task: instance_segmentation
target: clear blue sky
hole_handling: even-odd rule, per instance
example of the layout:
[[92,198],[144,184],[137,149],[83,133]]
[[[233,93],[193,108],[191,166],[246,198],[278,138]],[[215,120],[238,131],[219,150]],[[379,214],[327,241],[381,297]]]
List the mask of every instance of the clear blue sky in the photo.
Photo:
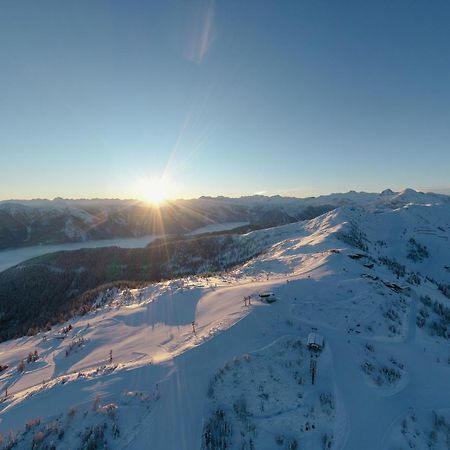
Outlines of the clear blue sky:
[[373,191],[387,188],[450,189],[450,1],[401,0],[217,1],[202,0],[128,1],[0,0],[0,198],[71,197],[140,197],[142,179],[165,176],[172,197],[191,197],[201,195],[241,195],[259,192],[301,196],[353,189]]

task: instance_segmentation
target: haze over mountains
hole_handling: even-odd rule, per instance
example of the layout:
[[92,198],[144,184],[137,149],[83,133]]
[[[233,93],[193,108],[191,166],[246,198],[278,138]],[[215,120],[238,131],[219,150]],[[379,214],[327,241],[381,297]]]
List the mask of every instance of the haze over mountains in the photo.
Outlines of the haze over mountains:
[[201,197],[197,199],[171,201],[156,207],[143,202],[131,200],[66,200],[59,198],[52,200],[12,200],[0,202],[0,249],[10,248],[40,244],[53,244],[101,239],[132,237],[167,234],[182,234],[210,224],[229,222],[246,222],[255,226],[274,226],[313,218],[336,207],[346,205],[363,205],[375,207],[394,207],[414,202],[422,204],[450,202],[449,197],[441,194],[423,193],[408,189],[401,192],[394,192],[388,189],[380,193],[351,192],[306,198],[253,196],[236,198],[218,197]]

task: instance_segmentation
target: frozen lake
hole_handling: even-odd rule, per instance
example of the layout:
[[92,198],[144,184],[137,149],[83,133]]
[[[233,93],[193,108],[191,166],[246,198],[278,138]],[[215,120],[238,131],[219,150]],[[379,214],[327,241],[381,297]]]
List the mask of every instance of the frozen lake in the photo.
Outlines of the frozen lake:
[[[74,250],[85,248],[94,248],[114,246],[125,248],[142,248],[160,236],[156,235],[149,235],[147,236],[132,238],[123,238],[99,240],[95,240],[83,242],[66,243],[53,245],[40,245],[0,251],[0,272],[7,269],[28,259],[50,253],[59,251]],[[230,230],[247,224],[247,222],[229,222],[220,224],[213,224],[197,229],[190,233],[192,235],[211,232]]]
[[204,233],[209,233],[221,231],[230,230],[249,224],[249,222],[229,222],[227,223],[217,223],[208,225],[197,229],[188,234],[191,235],[196,235]]

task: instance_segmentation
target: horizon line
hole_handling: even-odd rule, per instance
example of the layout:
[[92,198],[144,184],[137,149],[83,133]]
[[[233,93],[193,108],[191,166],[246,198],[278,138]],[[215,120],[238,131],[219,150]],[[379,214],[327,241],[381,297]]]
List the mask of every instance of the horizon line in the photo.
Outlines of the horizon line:
[[[450,187],[432,188],[428,188],[416,189],[407,187],[398,191],[388,188],[384,189],[379,192],[375,191],[369,191],[361,190],[357,191],[353,189],[346,191],[338,191],[317,195],[302,196],[296,195],[284,195],[277,193],[270,194],[258,192],[251,194],[245,194],[237,196],[230,194],[222,194],[218,195],[204,194],[197,197],[187,197],[167,198],[163,203],[198,200],[203,198],[216,199],[224,198],[233,199],[238,199],[254,197],[274,198],[275,197],[295,199],[308,199],[334,195],[355,193],[356,194],[380,194],[385,191],[391,191],[395,194],[399,194],[406,191],[411,190],[420,193],[425,193],[443,195],[450,195]],[[68,202],[85,201],[117,201],[143,203],[150,203],[144,199],[134,198],[108,197],[65,197],[57,196],[53,198],[38,197],[32,198],[8,198],[0,199],[0,203],[13,202],[53,202],[64,201]]]

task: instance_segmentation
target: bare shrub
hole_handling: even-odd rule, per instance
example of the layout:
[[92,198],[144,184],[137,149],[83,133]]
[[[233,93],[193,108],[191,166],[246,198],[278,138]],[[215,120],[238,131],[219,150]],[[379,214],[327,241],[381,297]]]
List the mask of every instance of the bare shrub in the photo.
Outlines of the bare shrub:
[[28,431],[41,423],[41,418],[37,417],[39,418],[34,418],[29,420],[26,424],[26,430]]
[[17,371],[21,373],[25,370],[25,361],[23,360],[21,360],[18,365],[17,367]]

